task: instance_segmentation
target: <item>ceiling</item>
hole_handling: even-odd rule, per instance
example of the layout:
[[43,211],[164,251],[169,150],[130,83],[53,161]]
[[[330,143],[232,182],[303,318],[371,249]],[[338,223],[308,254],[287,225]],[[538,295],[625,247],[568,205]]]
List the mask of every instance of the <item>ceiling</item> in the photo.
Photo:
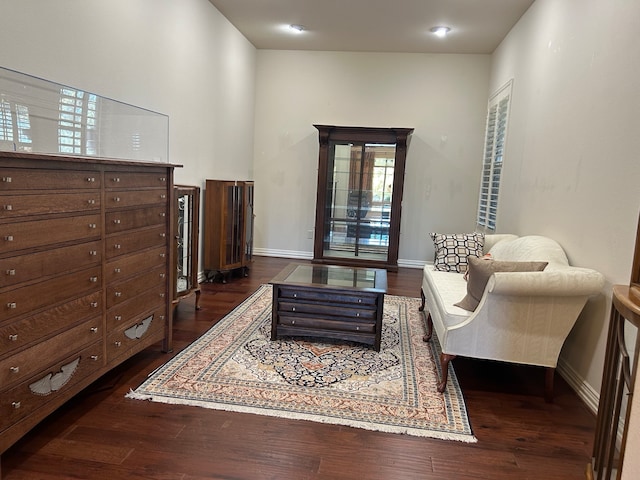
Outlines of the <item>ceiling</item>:
[[[257,49],[426,53],[456,53],[491,54],[513,26],[535,0],[209,0]],[[430,33],[429,28],[442,25],[452,29],[444,40]],[[305,25],[305,31],[299,34],[293,34],[285,27],[290,24]]]

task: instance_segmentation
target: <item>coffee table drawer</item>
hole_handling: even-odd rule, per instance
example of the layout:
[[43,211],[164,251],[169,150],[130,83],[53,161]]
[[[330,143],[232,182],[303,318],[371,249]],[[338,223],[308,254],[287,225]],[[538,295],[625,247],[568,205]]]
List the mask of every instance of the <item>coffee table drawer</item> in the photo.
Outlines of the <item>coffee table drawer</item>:
[[342,318],[335,317],[333,318],[328,318],[317,316],[303,316],[297,315],[281,314],[278,318],[278,324],[279,328],[294,327],[297,329],[303,329],[307,328],[317,331],[355,332],[373,334],[376,330],[376,325],[375,321],[368,322],[356,319]]
[[298,314],[312,314],[321,317],[330,317],[350,319],[355,319],[375,321],[377,311],[373,308],[351,308],[322,303],[310,303],[292,302],[281,299],[278,303],[278,310],[279,314],[285,314],[289,313]]
[[294,299],[298,301],[320,301],[325,303],[330,302],[335,304],[368,305],[376,305],[377,295],[369,295],[357,292],[353,293],[323,289],[307,290],[300,288],[281,286],[277,286],[273,288],[279,288],[279,298],[284,299]]

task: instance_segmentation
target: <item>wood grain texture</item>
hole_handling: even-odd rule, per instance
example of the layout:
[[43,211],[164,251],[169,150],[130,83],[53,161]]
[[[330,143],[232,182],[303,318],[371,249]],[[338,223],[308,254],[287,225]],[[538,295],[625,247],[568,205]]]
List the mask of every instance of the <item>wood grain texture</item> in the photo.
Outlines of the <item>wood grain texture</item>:
[[[56,480],[74,478],[102,480],[129,479],[433,479],[582,479],[591,455],[596,418],[560,377],[556,375],[554,404],[544,402],[544,369],[459,358],[452,362],[463,391],[477,444],[469,444],[369,431],[346,427],[126,399],[127,390],[138,387],[150,372],[171,358],[287,265],[291,260],[256,257],[248,277],[237,275],[226,283],[202,284],[201,310],[195,311],[193,297],[180,302],[174,324],[174,353],[162,353],[159,344],[148,348],[111,371],[53,413],[2,456],[2,476],[3,480],[30,479]],[[402,268],[388,274],[388,294],[419,297],[421,270]]]

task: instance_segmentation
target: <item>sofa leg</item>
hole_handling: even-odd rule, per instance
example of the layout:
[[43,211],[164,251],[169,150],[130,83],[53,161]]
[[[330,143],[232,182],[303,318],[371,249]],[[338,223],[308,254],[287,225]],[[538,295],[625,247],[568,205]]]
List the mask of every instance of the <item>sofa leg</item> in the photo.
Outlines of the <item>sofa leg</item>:
[[426,299],[422,288],[421,287],[420,293],[422,302],[420,308],[419,306],[419,310],[420,312],[424,311]]
[[456,358],[456,355],[441,353],[440,358],[441,367],[442,375],[442,381],[438,384],[437,388],[438,392],[443,393],[446,388],[446,384],[448,379],[448,368],[450,361]]
[[428,343],[431,339],[433,330],[433,323],[430,312],[426,316],[426,327],[427,331],[426,333],[423,337],[423,341]]
[[546,367],[545,378],[545,391],[544,395],[546,403],[552,403],[554,395],[554,380],[555,368],[551,367]]

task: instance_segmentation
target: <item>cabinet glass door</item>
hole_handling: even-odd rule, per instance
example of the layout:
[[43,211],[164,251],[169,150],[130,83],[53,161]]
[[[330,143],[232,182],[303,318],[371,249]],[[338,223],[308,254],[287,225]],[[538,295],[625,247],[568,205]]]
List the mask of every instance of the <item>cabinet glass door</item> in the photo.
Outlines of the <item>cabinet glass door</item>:
[[357,257],[363,259],[386,261],[388,252],[395,159],[395,144],[375,144],[336,142],[331,142],[329,159],[326,197],[328,210],[325,219],[324,257]]

